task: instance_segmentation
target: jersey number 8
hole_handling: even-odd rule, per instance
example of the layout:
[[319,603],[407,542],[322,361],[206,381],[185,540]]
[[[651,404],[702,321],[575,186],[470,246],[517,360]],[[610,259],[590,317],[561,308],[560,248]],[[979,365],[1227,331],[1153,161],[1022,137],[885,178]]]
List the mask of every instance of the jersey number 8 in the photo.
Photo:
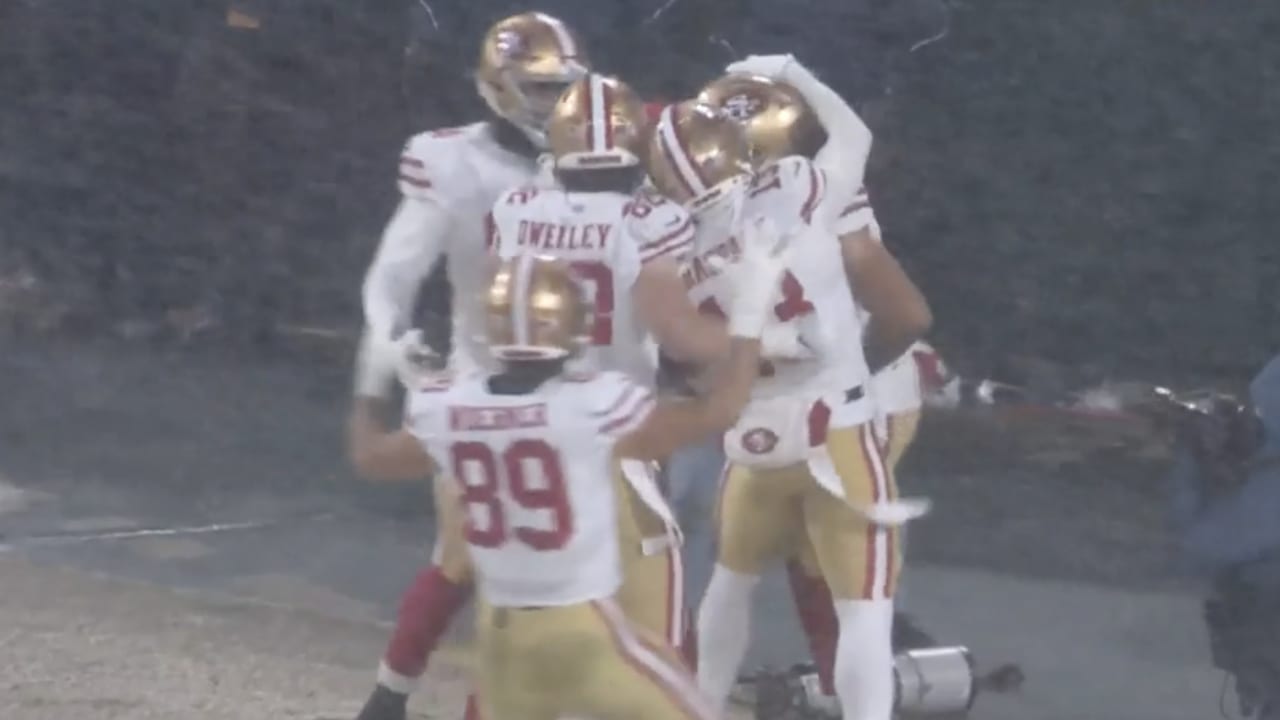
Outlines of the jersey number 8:
[[[450,448],[451,463],[454,476],[462,490],[461,498],[466,507],[465,537],[471,545],[484,548],[498,548],[513,539],[536,551],[550,551],[563,548],[574,530],[573,517],[566,491],[560,454],[546,441],[535,439],[522,439],[514,442],[498,454],[485,443],[472,441],[455,443]],[[529,515],[532,511],[541,514],[545,519],[536,526],[511,524],[508,514]],[[515,507],[505,505],[500,493],[504,486]]]

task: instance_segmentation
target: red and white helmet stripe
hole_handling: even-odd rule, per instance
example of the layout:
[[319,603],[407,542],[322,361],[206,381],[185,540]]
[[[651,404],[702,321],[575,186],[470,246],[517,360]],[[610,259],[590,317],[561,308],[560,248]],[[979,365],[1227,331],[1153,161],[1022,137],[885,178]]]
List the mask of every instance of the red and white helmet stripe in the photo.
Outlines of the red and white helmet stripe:
[[594,73],[588,76],[588,84],[582,100],[586,106],[584,110],[590,120],[587,126],[587,145],[592,153],[603,153],[613,150],[613,130],[611,122],[611,114],[613,98],[611,89],[605,84],[602,76]]
[[700,197],[710,189],[703,179],[698,169],[692,160],[678,131],[675,114],[676,105],[669,105],[662,112],[658,125],[658,134],[660,147],[665,157],[675,171],[677,176],[692,197]]

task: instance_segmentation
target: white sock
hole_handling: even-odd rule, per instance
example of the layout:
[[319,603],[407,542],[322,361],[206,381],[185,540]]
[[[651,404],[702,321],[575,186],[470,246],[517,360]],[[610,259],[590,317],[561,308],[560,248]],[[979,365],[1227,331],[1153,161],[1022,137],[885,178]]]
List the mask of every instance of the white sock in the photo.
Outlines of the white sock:
[[843,720],[890,720],[893,712],[894,698],[894,669],[892,647],[893,599],[878,599],[874,600],[835,600],[835,608],[839,621],[839,634],[834,672],[834,685],[841,704]]
[[760,577],[733,572],[717,563],[700,605],[696,624],[698,648],[697,667],[698,686],[719,714],[723,714],[742,662],[749,645],[752,595]]
[[390,668],[383,660],[379,666],[377,674],[377,683],[398,694],[407,695],[412,694],[420,679],[402,675]]

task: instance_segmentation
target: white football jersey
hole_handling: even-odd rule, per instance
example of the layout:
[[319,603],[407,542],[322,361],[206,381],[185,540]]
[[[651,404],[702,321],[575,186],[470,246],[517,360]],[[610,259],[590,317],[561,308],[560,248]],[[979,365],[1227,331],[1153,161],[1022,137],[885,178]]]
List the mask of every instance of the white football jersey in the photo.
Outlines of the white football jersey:
[[639,383],[653,384],[657,369],[657,347],[640,321],[632,301],[632,289],[644,265],[663,257],[683,262],[692,245],[694,230],[693,218],[677,204],[650,192],[627,194],[607,192],[590,193],[525,187],[506,191],[492,207],[490,231],[493,253],[504,259],[526,252],[557,257],[568,262],[589,294],[593,309],[590,350],[585,359],[592,369],[622,371]]
[[[822,203],[824,188],[822,173],[807,159],[792,155],[766,167],[757,174],[735,219],[728,216],[699,218],[692,258],[683,273],[692,298],[702,311],[723,314],[730,300],[730,286],[717,267],[719,258],[732,260],[740,253],[736,229],[761,217],[768,218],[780,230],[790,236],[793,253],[776,298],[774,322],[796,324],[802,342],[815,354],[812,359],[776,363],[772,376],[763,376],[754,384],[752,398],[762,399],[807,392],[823,393],[863,386],[870,377],[861,348],[863,327],[850,292],[838,238],[816,214]],[[844,416],[853,423],[863,419]]]
[[453,364],[463,371],[473,368],[492,368],[492,362],[482,340],[484,330],[483,291],[489,282],[484,219],[500,193],[512,187],[547,181],[548,177],[536,160],[507,149],[496,141],[491,124],[482,122],[461,127],[422,133],[411,138],[403,151],[400,163],[399,189],[406,200],[435,204],[448,212],[448,227],[441,230],[444,246],[439,250],[449,261],[449,277],[453,290]]
[[550,380],[529,394],[495,394],[489,388],[489,376],[474,372],[456,380],[443,380],[419,389],[409,399],[405,426],[420,440],[430,457],[458,484],[466,515],[465,533],[481,593],[493,606],[542,606],[575,604],[613,595],[622,579],[616,508],[614,444],[641,425],[655,406],[651,392],[618,373],[582,374]]

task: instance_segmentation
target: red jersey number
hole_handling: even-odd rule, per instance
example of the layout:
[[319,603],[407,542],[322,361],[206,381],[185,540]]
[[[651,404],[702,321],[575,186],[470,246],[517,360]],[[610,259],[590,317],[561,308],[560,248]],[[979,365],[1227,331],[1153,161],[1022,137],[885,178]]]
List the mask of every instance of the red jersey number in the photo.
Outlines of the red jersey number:
[[607,346],[612,344],[613,336],[612,318],[615,307],[615,297],[612,271],[607,264],[597,261],[574,261],[569,265],[580,281],[587,286],[593,308],[593,317],[590,332],[592,346]]
[[[561,459],[557,450],[543,440],[521,438],[497,455],[486,443],[472,441],[455,443],[450,449],[453,474],[462,489],[462,499],[467,511],[464,536],[471,545],[486,548],[497,548],[515,540],[536,551],[552,551],[564,547],[572,535],[574,526]],[[541,512],[546,520],[537,527],[511,524],[507,516],[510,508],[499,494],[504,485],[511,500],[520,510]]]

